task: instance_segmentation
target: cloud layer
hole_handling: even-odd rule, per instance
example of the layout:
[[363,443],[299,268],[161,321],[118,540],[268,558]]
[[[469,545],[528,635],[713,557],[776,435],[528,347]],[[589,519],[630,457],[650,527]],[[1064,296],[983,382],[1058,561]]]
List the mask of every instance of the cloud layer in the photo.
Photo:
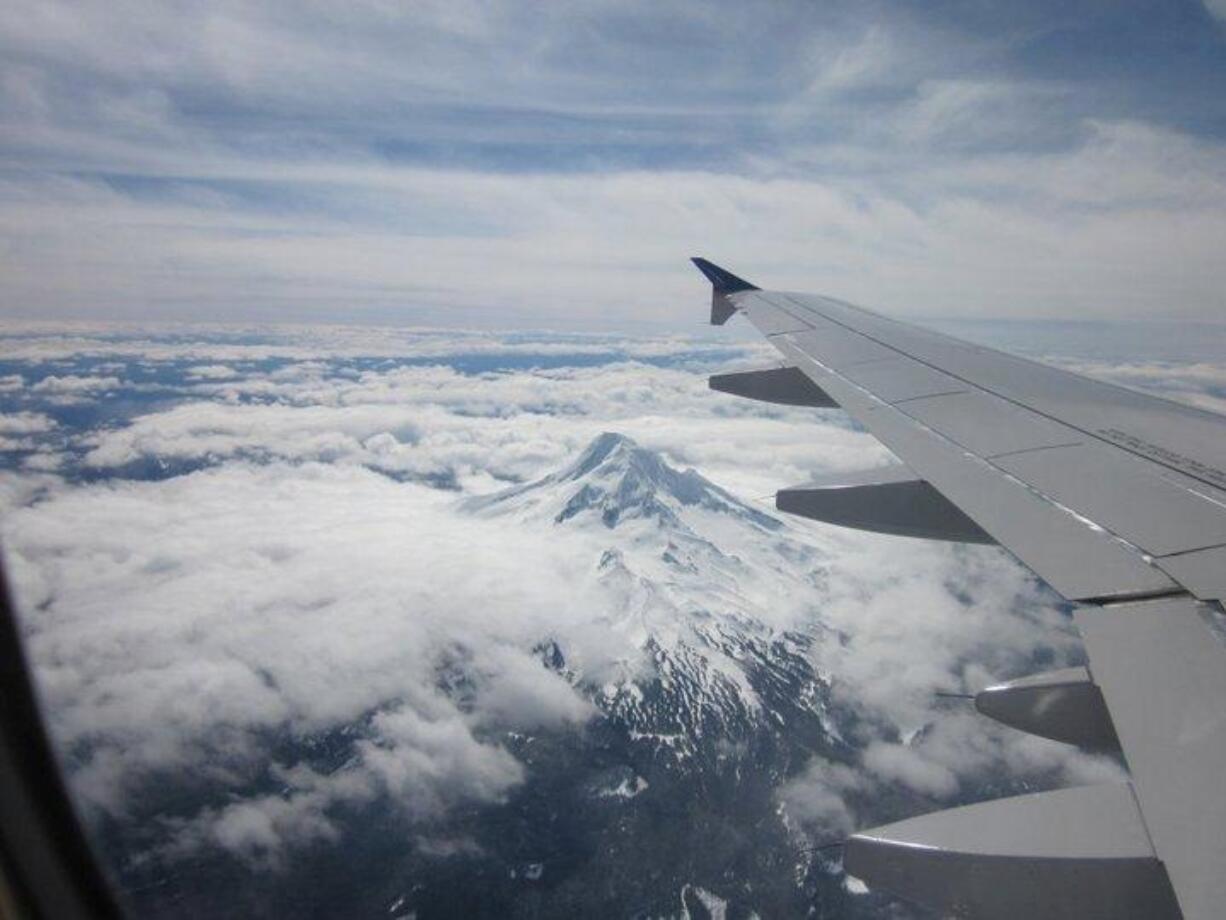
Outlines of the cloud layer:
[[616,3],[594,0],[547,12],[510,2],[351,4],[342,16],[324,6],[212,4],[207,9],[42,1],[17,4],[0,29],[0,114],[5,130],[0,202],[4,312],[23,316],[414,321],[491,327],[528,324],[575,328],[678,327],[703,289],[683,259],[699,250],[772,287],[820,290],[901,314],[1219,318],[1224,284],[1215,242],[1226,234],[1222,136],[1226,43],[1217,3],[928,4],[921,16],[911,4]]
[[[119,483],[57,492],[35,506],[11,513],[5,523],[17,594],[32,611],[27,640],[40,669],[46,701],[73,768],[75,787],[89,805],[117,815],[129,810],[132,795],[163,772],[242,786],[269,769],[267,739],[273,734],[303,737],[370,720],[358,762],[326,778],[304,768],[281,777],[294,794],[244,802],[199,817],[215,842],[252,854],[271,847],[270,834],[331,833],[323,812],[334,803],[389,793],[416,819],[435,817],[457,799],[495,800],[522,777],[522,767],[504,749],[480,739],[482,724],[519,729],[582,723],[592,710],[560,677],[540,666],[531,647],[571,610],[555,584],[582,592],[581,560],[561,558],[546,538],[463,521],[441,504],[439,493],[355,467],[234,465],[155,483]],[[471,705],[462,711],[435,683],[448,655],[463,654],[478,683]]]
[[[589,696],[540,663],[540,643],[553,640],[596,686],[651,674],[640,631],[622,629],[631,596],[598,576],[605,536],[470,514],[463,502],[560,467],[601,431],[618,430],[750,500],[821,471],[875,466],[890,459],[882,447],[834,413],[755,405],[708,391],[701,371],[762,362],[758,347],[715,352],[705,342],[526,340],[419,333],[429,364],[408,364],[369,354],[343,329],[329,358],[326,330],[208,341],[188,335],[22,334],[9,341],[14,375],[33,384],[3,396],[20,410],[4,416],[14,462],[0,479],[5,546],[49,708],[80,794],[94,814],[121,820],[143,807],[136,792],[163,775],[208,792],[201,810],[158,816],[164,857],[217,845],[257,865],[277,865],[288,843],[338,840],[338,813],[390,798],[412,823],[439,821],[461,804],[499,802],[522,783],[529,768],[507,745],[508,732],[579,731],[597,714]],[[793,826],[813,840],[856,827],[897,790],[935,803],[959,800],[980,778],[1011,772],[1043,782],[1101,779],[1114,767],[1003,729],[933,699],[934,689],[972,690],[1004,677],[1078,660],[1079,646],[1053,597],[1002,552],[859,534],[796,521],[787,538],[827,561],[803,583],[745,575],[730,593],[757,622],[777,631],[821,623],[808,659],[846,713],[847,763],[818,758],[778,792]],[[1212,399],[1226,379],[1217,365],[1103,363],[1099,368]],[[320,739],[356,730],[353,759],[330,766],[278,756],[275,738]],[[87,405],[62,406],[50,378],[108,382],[72,389]],[[766,570],[761,545],[725,548]],[[154,402],[130,409],[140,386],[155,387]],[[105,414],[117,388],[123,395],[113,417]],[[459,370],[476,353],[488,364]]]

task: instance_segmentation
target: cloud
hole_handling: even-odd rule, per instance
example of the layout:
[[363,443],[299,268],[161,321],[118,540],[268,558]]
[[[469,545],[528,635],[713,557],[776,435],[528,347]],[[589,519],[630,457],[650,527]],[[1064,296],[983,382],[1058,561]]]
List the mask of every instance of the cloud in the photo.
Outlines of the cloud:
[[0,414],[0,434],[8,435],[41,434],[54,430],[57,426],[55,420],[43,413],[27,412]]
[[85,404],[103,392],[115,390],[123,384],[117,377],[87,377],[75,375],[48,375],[27,389],[32,396],[45,397],[49,406],[71,406]]
[[[520,767],[497,744],[481,740],[482,728],[582,723],[592,711],[560,677],[546,673],[530,649],[576,603],[548,586],[583,582],[573,567],[591,560],[559,559],[546,536],[535,546],[496,527],[460,520],[440,505],[437,493],[354,468],[312,466],[295,469],[237,465],[159,483],[124,483],[55,491],[38,505],[12,510],[5,520],[6,542],[14,583],[28,610],[27,639],[41,670],[47,702],[74,767],[77,789],[90,806],[121,814],[131,806],[126,797],[151,775],[207,764],[209,770],[247,777],[268,757],[260,739],[270,730],[309,734],[372,717],[359,765],[344,774],[346,784],[394,786],[409,810],[426,816],[456,800],[495,798],[518,780]],[[479,690],[469,711],[460,711],[437,692],[435,675],[456,648],[471,658]],[[336,797],[329,782],[306,788],[321,810]]]
[[[423,360],[526,355],[537,357],[623,355],[628,358],[657,359],[724,355],[731,349],[772,356],[775,351],[749,334],[737,337],[728,330],[710,330],[705,335],[676,333],[648,337],[586,333],[563,333],[504,326],[501,332],[401,325],[389,327],[289,324],[266,325],[174,323],[175,335],[159,335],[143,323],[14,321],[3,323],[4,358],[17,363],[45,364],[83,359],[124,359],[100,363],[96,370],[121,371],[128,361],[143,363],[206,362],[245,365],[260,362],[316,362],[316,370],[337,359],[378,358]],[[20,374],[0,378],[7,390],[24,386]]]
[[[703,378],[685,370],[616,361],[601,365],[470,376],[442,366],[402,367],[347,376],[299,365],[271,374],[256,373],[239,380],[198,387],[213,400],[193,400],[81,438],[86,466],[111,470],[146,459],[185,462],[212,462],[238,456],[357,463],[405,477],[457,478],[491,476],[486,488],[538,475],[543,466],[558,464],[602,431],[615,428],[754,497],[782,484],[797,483],[824,469],[850,469],[884,462],[890,455],[866,434],[854,432],[837,416],[779,407],[757,407],[709,391]],[[818,424],[824,447],[816,453],[806,441]],[[765,355],[735,364],[769,364]],[[692,360],[704,361],[701,347]]]
[[[359,4],[341,19],[320,8],[218,4],[205,11],[24,2],[0,33],[8,173],[0,186],[5,304],[13,315],[332,320],[598,328],[678,328],[703,294],[683,258],[699,247],[772,286],[824,290],[892,312],[969,315],[1179,315],[1211,319],[1220,314],[1222,274],[1212,242],[1223,235],[1220,122],[1226,40],[1206,15],[1175,6],[1124,4],[1090,13],[1078,5],[936,7],[920,16],[908,6],[639,3],[597,2],[545,16],[505,3],[421,4],[395,12],[378,3]],[[770,46],[769,61],[742,51]]]
[[496,802],[523,780],[525,768],[503,748],[475,740],[458,711],[441,711],[442,701],[435,701],[425,714],[409,704],[380,712],[373,718],[374,739],[360,742],[356,759],[332,774],[320,774],[304,766],[274,769],[275,777],[285,785],[282,794],[249,797],[221,807],[208,807],[189,819],[173,819],[167,822],[175,834],[161,849],[169,857],[188,855],[205,845],[220,847],[258,869],[283,868],[288,851],[316,841],[337,841],[343,829],[331,814],[340,809],[364,805],[383,794],[414,820],[437,818],[457,803]]
[[[219,845],[254,865],[275,867],[293,845],[338,839],[346,815],[389,797],[410,820],[429,826],[464,805],[502,802],[531,772],[508,734],[575,731],[598,716],[588,692],[540,664],[541,642],[558,642],[568,663],[598,687],[652,674],[642,637],[684,633],[685,591],[654,595],[632,571],[624,580],[600,577],[603,539],[463,511],[463,500],[560,467],[600,431],[617,430],[751,499],[821,471],[878,466],[889,454],[835,413],[759,405],[709,392],[703,371],[764,362],[759,346],[712,350],[706,342],[578,339],[577,353],[606,363],[522,368],[575,344],[566,336],[536,341],[424,331],[400,333],[441,363],[415,366],[363,357],[378,334],[342,328],[330,357],[325,329],[208,343],[94,332],[16,338],[36,376],[45,362],[114,359],[168,378],[175,403],[80,432],[34,410],[5,417],[12,426],[56,432],[93,475],[73,482],[46,473],[0,475],[3,539],[32,650],[78,792],[94,813],[123,819],[139,812],[142,785],[171,773],[208,789],[246,790],[235,798],[206,794],[198,811],[166,823],[168,857]],[[856,829],[886,801],[959,802],[983,776],[1020,778],[1038,785],[1118,777],[1112,764],[1002,728],[933,699],[934,689],[973,691],[993,681],[1081,660],[1080,644],[1053,596],[999,549],[926,543],[790,521],[787,544],[811,562],[802,579],[779,562],[777,544],[729,547],[738,567],[729,584],[704,585],[768,635],[806,624],[815,637],[807,655],[841,717],[829,725],[838,750],[783,785],[778,794],[793,831],[811,839]],[[1214,363],[1100,363],[1098,370],[1207,393],[1219,383]],[[339,765],[281,758],[268,739],[318,740],[353,731],[353,757]],[[234,377],[187,380],[202,351],[249,348],[278,354],[277,360],[230,356]],[[125,480],[133,460],[195,470],[156,481]],[[473,353],[505,360],[465,374],[443,364]],[[710,668],[724,677],[740,673],[714,656]],[[621,358],[667,356],[670,367]]]
[[922,753],[908,746],[875,741],[866,748],[861,755],[861,761],[877,778],[898,782],[920,792],[937,797],[949,797],[958,790],[958,781],[954,772],[948,768],[925,758]]
[[300,845],[319,840],[336,840],[339,835],[337,828],[323,815],[322,808],[325,802],[320,796],[285,798],[267,796],[254,800],[242,801],[208,814],[183,830],[179,839],[179,849],[188,850],[205,840],[235,854],[249,863],[265,868],[276,868],[282,866],[286,840],[292,840]]
[[[183,300],[180,277],[148,262],[154,258],[189,266],[200,278],[190,298],[223,319],[284,317],[292,300],[300,317],[337,317],[336,302],[356,298],[365,318],[500,326],[514,322],[570,328],[682,328],[701,314],[702,282],[684,262],[697,246],[761,284],[784,289],[817,290],[902,315],[1127,316],[1162,315],[1213,318],[1218,312],[1221,280],[1211,241],[1222,235],[1223,191],[1219,157],[1213,146],[1141,126],[1101,124],[1082,148],[1029,158],[1007,153],[984,154],[971,166],[900,168],[893,182],[907,194],[848,186],[837,180],[799,176],[801,164],[748,175],[697,171],[633,172],[587,176],[508,176],[402,167],[303,167],[297,185],[355,188],[412,214],[455,210],[458,201],[499,226],[479,235],[421,235],[400,227],[373,226],[360,239],[326,212],[308,220],[259,216],[227,202],[212,209],[191,203],[115,203],[113,193],[81,189],[68,200],[53,188],[8,231],[83,248],[93,263],[110,265],[114,281],[88,301],[97,314],[132,318]],[[67,272],[49,276],[35,260],[10,266],[14,301],[39,302],[62,313],[87,302],[78,291],[99,282]],[[231,182],[267,181],[243,167]],[[102,235],[96,229],[116,221],[119,207],[123,226]],[[278,174],[292,179],[296,167],[279,162]]]
[[857,829],[857,820],[846,802],[849,794],[864,790],[871,785],[864,774],[846,765],[829,761],[819,756],[812,759],[803,771],[779,788],[779,797],[785,808],[785,813],[809,829],[818,828],[820,832],[835,836],[848,834]]
[[487,724],[525,732],[581,725],[597,714],[594,705],[574,693],[570,685],[554,672],[541,668],[539,660],[527,657],[507,647],[493,649],[483,664],[484,672],[479,675],[479,688],[476,695],[476,709]]
[[117,388],[123,384],[117,377],[86,377],[74,375],[68,375],[62,376],[50,375],[33,384],[30,389],[36,393],[65,394],[77,394]]
[[47,435],[57,428],[56,420],[41,412],[20,411],[0,414],[0,451],[34,451],[39,446],[35,436]]
[[222,380],[231,379],[241,375],[234,368],[224,365],[212,364],[214,365],[201,365],[189,368],[187,372],[187,378],[195,380]]
[[1136,388],[1146,389],[1168,398],[1179,400],[1221,414],[1226,414],[1226,365],[1202,361],[1183,362],[1169,361],[1150,361],[1114,362],[1064,359],[1058,362],[1074,371]]

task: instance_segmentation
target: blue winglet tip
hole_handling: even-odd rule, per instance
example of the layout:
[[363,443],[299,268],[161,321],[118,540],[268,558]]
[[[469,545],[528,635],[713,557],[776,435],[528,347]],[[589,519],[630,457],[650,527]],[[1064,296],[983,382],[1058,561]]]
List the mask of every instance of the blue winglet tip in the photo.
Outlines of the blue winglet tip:
[[712,284],[716,292],[726,294],[761,289],[702,257],[692,257],[691,261]]

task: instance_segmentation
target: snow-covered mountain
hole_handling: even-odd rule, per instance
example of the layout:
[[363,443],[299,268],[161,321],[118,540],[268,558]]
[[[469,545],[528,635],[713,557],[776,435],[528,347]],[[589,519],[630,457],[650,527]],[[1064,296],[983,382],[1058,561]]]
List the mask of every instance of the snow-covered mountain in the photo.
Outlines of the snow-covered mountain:
[[[571,666],[557,641],[542,648],[546,664],[567,674],[634,742],[679,767],[692,758],[723,758],[730,746],[782,735],[800,751],[841,744],[837,716],[830,709],[827,681],[809,664],[808,648],[825,633],[816,608],[829,557],[811,536],[731,495],[693,470],[677,470],[658,454],[619,434],[606,433],[598,436],[572,464],[540,479],[496,494],[467,500],[464,508],[474,515],[514,518],[527,527],[552,527],[557,539],[584,540],[592,546],[592,576],[610,597],[616,628],[632,638],[651,661],[647,672],[597,684]],[[772,771],[786,771],[792,758],[774,759]]]

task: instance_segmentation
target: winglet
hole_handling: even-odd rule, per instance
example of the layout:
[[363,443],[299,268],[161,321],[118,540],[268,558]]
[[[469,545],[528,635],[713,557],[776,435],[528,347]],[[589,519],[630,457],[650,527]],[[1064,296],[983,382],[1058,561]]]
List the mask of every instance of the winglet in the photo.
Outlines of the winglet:
[[691,260],[696,266],[713,285],[711,316],[710,321],[712,325],[723,325],[736,311],[737,307],[727,296],[739,292],[760,290],[756,286],[734,275],[722,268],[701,257],[695,257]]
[[736,276],[722,268],[701,257],[693,257],[691,260],[696,266],[712,284],[717,293],[726,294],[746,291],[759,290],[760,288]]

